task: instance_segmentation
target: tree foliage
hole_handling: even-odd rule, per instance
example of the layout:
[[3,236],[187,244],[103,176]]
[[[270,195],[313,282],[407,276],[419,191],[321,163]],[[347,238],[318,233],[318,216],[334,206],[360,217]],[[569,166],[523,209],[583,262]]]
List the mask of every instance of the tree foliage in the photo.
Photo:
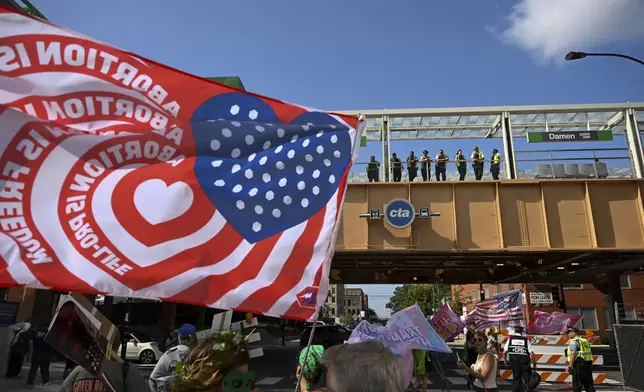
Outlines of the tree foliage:
[[456,286],[452,292],[452,300],[451,307],[455,314],[461,316],[463,312],[463,308],[465,305],[463,296],[463,292],[464,290],[462,286]]
[[386,307],[394,312],[396,312],[413,305],[418,304],[424,314],[432,314],[441,308],[443,300],[451,296],[451,289],[449,285],[439,284],[406,284],[396,288]]

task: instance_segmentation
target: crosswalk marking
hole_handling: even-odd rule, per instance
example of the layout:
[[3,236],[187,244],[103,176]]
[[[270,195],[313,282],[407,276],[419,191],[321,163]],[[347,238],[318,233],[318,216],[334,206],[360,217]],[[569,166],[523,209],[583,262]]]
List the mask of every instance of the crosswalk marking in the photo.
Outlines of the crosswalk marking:
[[283,379],[283,377],[266,377],[256,382],[255,384],[259,386],[262,385],[273,385],[277,383]]
[[456,385],[466,385],[468,380],[462,377],[446,377],[446,378],[451,384]]

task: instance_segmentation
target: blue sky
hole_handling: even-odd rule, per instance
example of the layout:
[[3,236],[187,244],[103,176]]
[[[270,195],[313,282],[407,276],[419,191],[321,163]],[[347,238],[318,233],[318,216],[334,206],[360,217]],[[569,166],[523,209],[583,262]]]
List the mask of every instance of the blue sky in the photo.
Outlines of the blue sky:
[[[644,2],[637,0],[461,0],[440,1],[412,0],[397,3],[383,0],[330,0],[314,2],[297,0],[202,1],[182,2],[166,0],[146,1],[117,0],[106,2],[79,0],[31,0],[53,22],[176,68],[202,76],[240,76],[248,90],[308,106],[332,110],[610,102],[644,101],[644,67],[624,60],[611,58],[590,58],[573,62],[561,61],[567,50],[623,52],[644,59]],[[380,314],[392,287],[377,286],[368,288],[371,304]],[[433,155],[441,147],[451,155],[460,145],[468,153],[474,141],[451,142],[426,146]],[[493,147],[500,147],[496,141],[478,141],[489,156]],[[406,155],[410,145],[400,145],[399,155]],[[363,161],[375,146],[370,146],[361,155]]]

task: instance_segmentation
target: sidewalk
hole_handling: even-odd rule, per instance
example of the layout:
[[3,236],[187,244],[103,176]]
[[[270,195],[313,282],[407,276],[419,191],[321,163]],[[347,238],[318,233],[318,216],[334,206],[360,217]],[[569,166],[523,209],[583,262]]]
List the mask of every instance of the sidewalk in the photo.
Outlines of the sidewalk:
[[50,365],[50,378],[51,384],[43,387],[39,372],[35,378],[34,389],[25,388],[26,381],[30,366],[28,363],[24,364],[21,373],[21,379],[11,380],[4,379],[4,377],[0,378],[0,391],[5,392],[18,392],[37,391],[58,392],[63,381],[62,378],[65,366],[65,362],[55,362]]

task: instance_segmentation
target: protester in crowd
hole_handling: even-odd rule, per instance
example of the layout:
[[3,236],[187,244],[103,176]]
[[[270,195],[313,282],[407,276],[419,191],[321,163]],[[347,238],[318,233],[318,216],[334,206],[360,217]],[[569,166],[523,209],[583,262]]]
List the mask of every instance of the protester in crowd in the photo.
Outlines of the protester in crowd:
[[44,323],[33,339],[33,348],[31,360],[31,364],[28,376],[26,387],[29,388],[34,388],[34,381],[38,371],[40,368],[41,377],[43,385],[45,386],[50,384],[49,369],[52,354],[53,354],[52,348],[44,340],[48,329],[49,323]]
[[529,383],[532,372],[531,364],[536,364],[534,352],[530,341],[523,335],[523,327],[516,326],[513,333],[507,339],[504,347],[505,361],[510,363],[512,369],[513,379],[513,392],[523,392],[522,384],[526,386],[528,391],[532,390]]
[[[472,342],[473,339],[476,332],[473,328],[469,327],[466,330],[466,341],[464,346],[464,350],[462,358],[463,362],[468,366],[472,366],[476,361],[478,354],[476,349]],[[467,379],[468,379],[467,384],[468,389],[470,389],[474,381],[474,377],[468,374]]]
[[573,392],[581,392],[582,387],[587,392],[595,392],[592,368],[593,357],[590,344],[585,338],[578,335],[579,330],[570,326],[567,328],[569,339],[569,346],[566,354],[568,359],[569,367],[569,372],[572,376],[573,380]]
[[326,367],[326,381],[327,389],[332,392],[402,392],[404,388],[404,377],[397,358],[390,350],[384,347],[378,339],[364,342],[334,346],[326,350],[322,358],[322,362]]
[[196,327],[190,324],[185,324],[178,328],[175,332],[178,338],[178,345],[167,350],[160,358],[150,376],[149,381],[151,391],[166,392],[169,390],[170,381],[173,376],[178,363],[183,361],[187,355],[193,342],[196,341],[195,335],[196,331]]
[[63,374],[63,380],[65,380],[76,366],[76,363],[72,360],[68,358],[66,358],[65,368]]
[[[248,372],[248,355],[243,337],[239,334],[229,331],[224,331],[207,338],[191,350],[185,360],[177,365],[176,375],[171,382],[171,392],[181,392],[224,391],[226,385],[237,386],[243,386],[254,385],[253,374]],[[254,392],[260,392],[255,387]]]
[[10,344],[10,351],[5,378],[12,379],[20,378],[20,375],[25,357],[30,349],[30,343],[36,335],[35,326],[29,322],[26,322],[18,332],[16,332]]
[[459,359],[457,363],[459,367],[464,370],[471,376],[475,378],[474,385],[476,391],[481,392],[498,392],[496,381],[498,362],[496,355],[490,352],[487,347],[487,337],[483,331],[478,331],[473,335],[469,344],[476,348],[478,354],[475,365],[469,366]]
[[136,367],[132,366],[128,363],[113,361],[104,361],[101,367],[99,374],[94,374],[80,366],[75,367],[67,377],[58,392],[149,392],[147,384]]
[[427,376],[428,370],[426,365],[427,359],[429,355],[428,351],[424,350],[412,350],[414,361],[414,368],[413,375],[415,379],[414,382],[414,389],[420,389],[424,392],[427,392]]
[[298,357],[298,363],[296,371],[296,377],[300,382],[300,392],[311,392],[319,390],[324,387],[324,376],[325,370],[321,360],[324,352],[324,347],[321,345],[311,345],[308,349],[306,348],[302,349]]

